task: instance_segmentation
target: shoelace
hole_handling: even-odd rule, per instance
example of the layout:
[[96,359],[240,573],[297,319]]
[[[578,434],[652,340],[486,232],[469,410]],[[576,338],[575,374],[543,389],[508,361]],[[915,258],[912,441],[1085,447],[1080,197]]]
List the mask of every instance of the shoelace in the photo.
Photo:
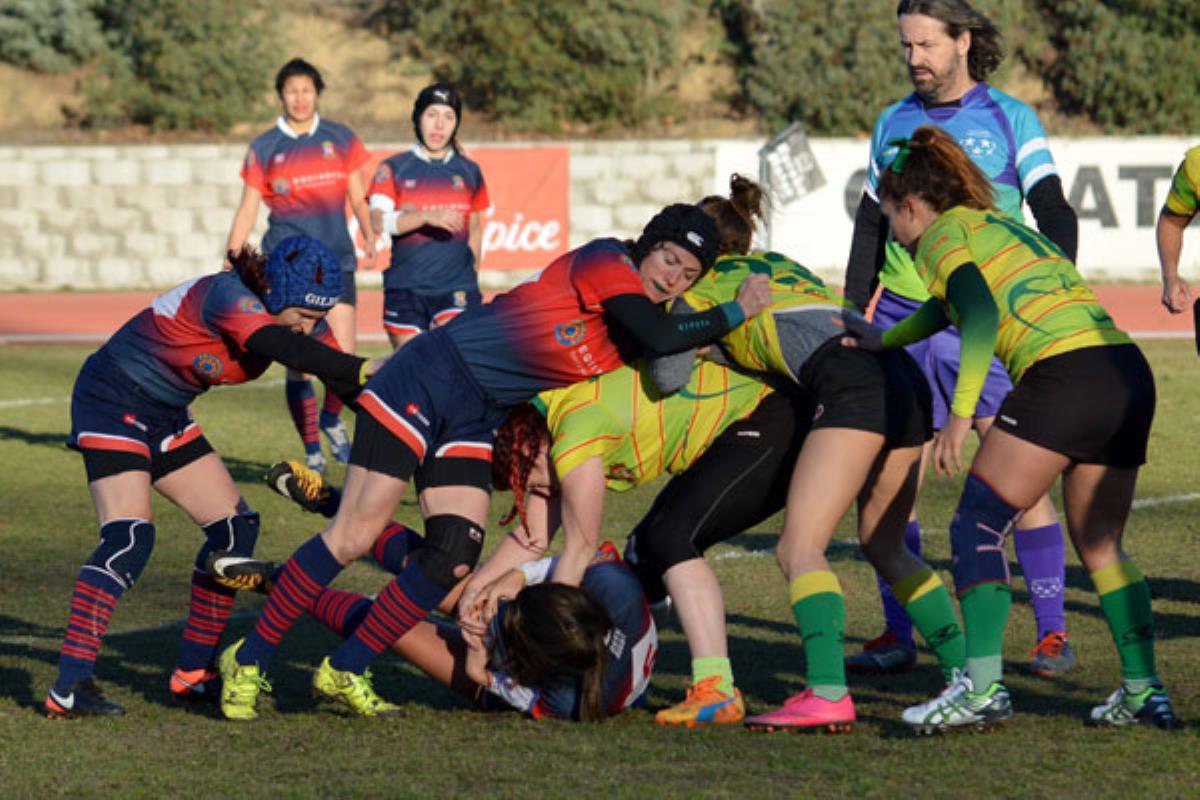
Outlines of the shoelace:
[[322,476],[314,470],[298,464],[293,464],[293,474],[296,479],[297,486],[308,500],[314,500],[320,497],[325,490]]
[[1040,655],[1044,655],[1050,657],[1056,657],[1062,654],[1063,649],[1067,642],[1066,637],[1060,633],[1049,633],[1030,651],[1030,658]]

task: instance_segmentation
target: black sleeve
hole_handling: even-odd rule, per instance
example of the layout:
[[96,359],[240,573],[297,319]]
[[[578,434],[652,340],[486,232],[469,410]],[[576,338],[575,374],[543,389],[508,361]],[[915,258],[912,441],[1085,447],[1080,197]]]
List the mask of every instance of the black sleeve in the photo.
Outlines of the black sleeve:
[[295,370],[315,375],[343,399],[356,396],[360,388],[359,377],[362,365],[366,359],[342,352],[308,336],[297,334],[280,325],[267,325],[257,330],[246,339],[245,350]]
[[1078,222],[1077,215],[1064,196],[1061,180],[1058,175],[1051,175],[1042,179],[1032,187],[1026,198],[1037,224],[1038,230],[1062,250],[1073,263],[1076,259],[1078,240]]
[[[688,350],[714,341],[742,322],[740,307],[735,303],[726,303],[698,314],[671,316],[643,294],[621,294],[602,301],[602,307],[641,347],[648,358]],[[737,319],[730,321],[729,313],[736,314]]]
[[878,284],[878,275],[883,263],[888,230],[879,204],[864,193],[856,213],[851,248],[844,283],[844,295],[860,312],[865,310]]

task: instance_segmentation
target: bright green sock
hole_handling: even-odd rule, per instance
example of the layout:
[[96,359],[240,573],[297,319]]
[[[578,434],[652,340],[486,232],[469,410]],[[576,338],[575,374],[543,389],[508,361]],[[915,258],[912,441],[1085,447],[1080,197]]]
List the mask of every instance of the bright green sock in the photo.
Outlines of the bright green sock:
[[1100,605],[1108,624],[1121,661],[1122,673],[1128,688],[1133,689],[1139,686],[1143,689],[1158,682],[1154,646],[1153,614],[1148,584],[1133,560],[1125,560],[1090,574],[1098,594]]
[[892,586],[892,591],[927,644],[935,653],[945,680],[949,684],[954,670],[963,670],[966,665],[966,649],[965,638],[954,612],[952,600],[946,587],[930,567],[926,566]]
[[830,701],[840,700],[848,693],[844,668],[844,646],[845,604],[840,585],[835,575],[828,571],[813,571],[799,576],[790,583],[789,590],[793,612],[802,637],[807,667],[807,685],[817,696]]
[[730,659],[726,657],[701,657],[692,659],[692,680],[694,685],[705,679],[715,675],[719,677],[718,689],[723,693],[732,695],[734,690],[734,683]]
[[976,691],[982,691],[992,684],[1002,680],[1002,654],[1004,634],[1011,605],[1011,588],[1008,583],[986,582],[969,588],[960,598],[965,632],[967,669]]

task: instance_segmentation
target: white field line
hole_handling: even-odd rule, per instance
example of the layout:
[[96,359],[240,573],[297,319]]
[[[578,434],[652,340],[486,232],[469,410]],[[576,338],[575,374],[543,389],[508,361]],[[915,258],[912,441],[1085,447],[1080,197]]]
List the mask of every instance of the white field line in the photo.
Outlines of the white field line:
[[[38,405],[43,405],[69,402],[70,396],[56,397],[28,398],[8,400],[0,400],[0,410]],[[283,385],[285,381],[280,378],[266,381],[255,381],[222,388],[237,389],[263,389],[277,387]]]

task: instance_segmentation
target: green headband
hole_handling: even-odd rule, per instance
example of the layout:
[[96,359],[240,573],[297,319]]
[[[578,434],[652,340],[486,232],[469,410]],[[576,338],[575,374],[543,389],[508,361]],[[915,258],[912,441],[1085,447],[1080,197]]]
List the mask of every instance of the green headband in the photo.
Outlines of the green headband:
[[905,164],[912,152],[910,139],[901,137],[891,140],[887,143],[889,147],[898,147],[899,151],[889,165],[890,170],[897,174],[901,174]]

